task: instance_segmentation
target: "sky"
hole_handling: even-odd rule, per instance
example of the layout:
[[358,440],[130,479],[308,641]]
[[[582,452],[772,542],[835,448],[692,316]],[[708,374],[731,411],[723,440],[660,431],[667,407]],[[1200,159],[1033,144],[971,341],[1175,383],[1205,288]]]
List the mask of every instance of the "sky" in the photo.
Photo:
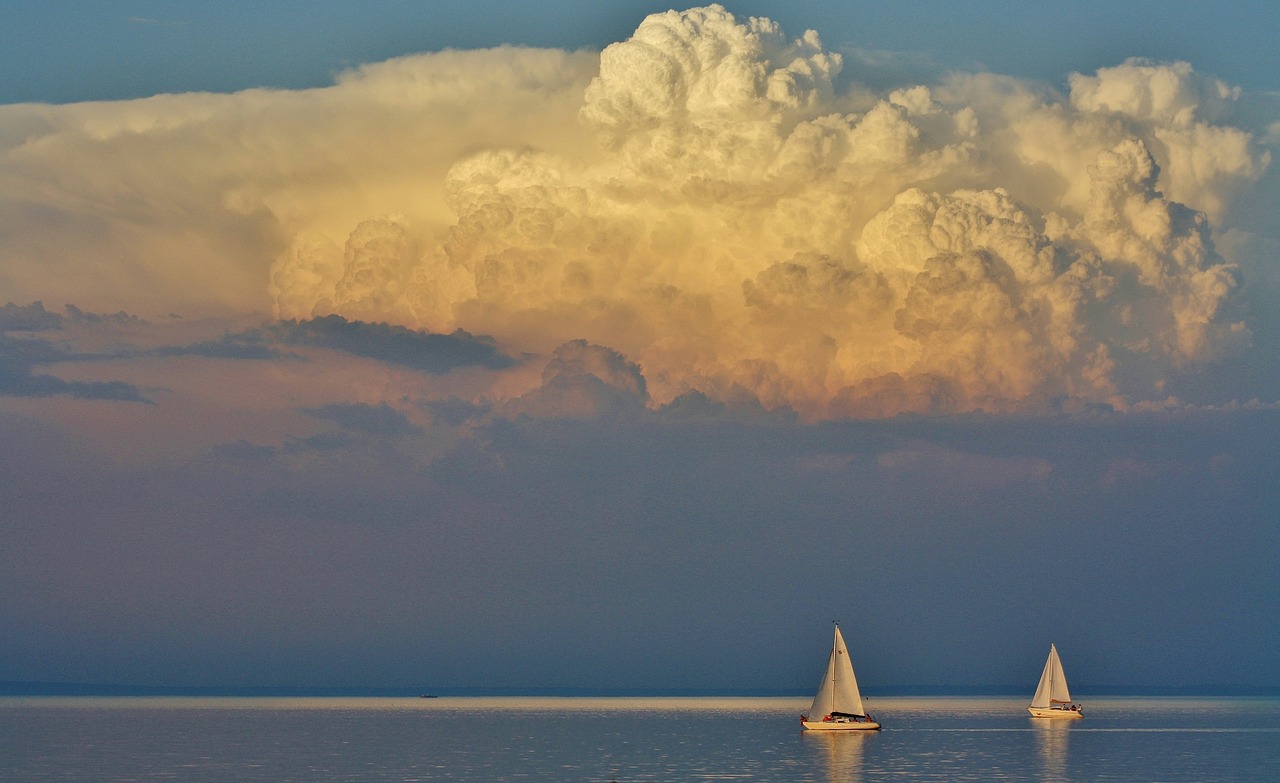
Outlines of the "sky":
[[799,2],[670,7],[650,3],[318,2],[301,11],[275,4],[7,2],[0,16],[0,681],[149,686],[806,693],[817,683],[839,620],[865,692],[1033,689],[1052,641],[1075,687],[1083,692],[1278,690],[1280,627],[1280,267],[1280,61],[1269,37],[1280,24],[1275,4]]

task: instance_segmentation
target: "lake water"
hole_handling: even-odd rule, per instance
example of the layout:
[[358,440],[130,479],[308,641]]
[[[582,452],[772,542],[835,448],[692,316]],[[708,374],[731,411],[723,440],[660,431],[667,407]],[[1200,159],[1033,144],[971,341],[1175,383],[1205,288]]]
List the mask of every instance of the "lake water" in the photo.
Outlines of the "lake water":
[[808,698],[118,698],[0,697],[0,782],[23,783],[30,781],[192,781],[226,783],[242,781],[593,781],[755,781],[844,783],[886,781],[1221,781],[1280,781],[1280,699],[1085,698],[1082,722],[1034,721],[1025,713],[1025,698],[878,698],[869,707],[885,727],[881,733],[819,734],[801,732],[797,719]]

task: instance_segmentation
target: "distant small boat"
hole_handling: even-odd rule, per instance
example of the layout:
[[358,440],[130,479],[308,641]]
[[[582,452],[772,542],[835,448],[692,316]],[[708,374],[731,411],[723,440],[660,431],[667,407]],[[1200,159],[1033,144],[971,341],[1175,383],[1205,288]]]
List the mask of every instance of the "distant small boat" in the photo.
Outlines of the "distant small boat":
[[801,716],[801,723],[804,730],[821,731],[878,730],[882,727],[865,710],[847,648],[837,623],[834,633],[834,643],[824,675],[808,713]]
[[420,698],[437,698],[437,695],[433,694],[422,694],[421,693]]
[[1055,645],[1051,644],[1050,652],[1036,690],[1028,710],[1033,717],[1048,718],[1083,718],[1081,705],[1072,702],[1062,664]]

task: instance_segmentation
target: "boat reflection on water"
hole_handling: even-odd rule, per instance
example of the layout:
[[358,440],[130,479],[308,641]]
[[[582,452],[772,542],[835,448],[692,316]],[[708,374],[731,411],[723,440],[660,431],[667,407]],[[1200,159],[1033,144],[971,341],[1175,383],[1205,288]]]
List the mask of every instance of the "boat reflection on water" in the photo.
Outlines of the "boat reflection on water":
[[[806,747],[812,747],[825,766],[827,783],[858,783],[862,782],[864,748],[866,743],[876,741],[877,733],[862,731],[817,731],[806,731],[801,733]],[[819,759],[815,758],[815,770]]]
[[1064,783],[1067,779],[1068,738],[1073,725],[1071,721],[1045,721],[1032,718],[1029,721],[1035,734],[1038,753],[1043,773],[1041,779],[1045,783]]

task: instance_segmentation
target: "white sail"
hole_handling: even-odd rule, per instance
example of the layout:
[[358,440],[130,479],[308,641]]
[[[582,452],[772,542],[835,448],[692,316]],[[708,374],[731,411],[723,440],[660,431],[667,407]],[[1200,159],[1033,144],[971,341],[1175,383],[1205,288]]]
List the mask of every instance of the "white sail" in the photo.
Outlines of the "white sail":
[[1053,704],[1070,704],[1072,700],[1069,691],[1064,671],[1055,645],[1051,644],[1051,649],[1036,691],[1034,695],[1030,707],[1040,709],[1048,708]]
[[833,647],[824,676],[808,713],[810,720],[819,721],[825,716],[836,712],[862,716],[866,714],[847,648],[837,624],[835,630]]

